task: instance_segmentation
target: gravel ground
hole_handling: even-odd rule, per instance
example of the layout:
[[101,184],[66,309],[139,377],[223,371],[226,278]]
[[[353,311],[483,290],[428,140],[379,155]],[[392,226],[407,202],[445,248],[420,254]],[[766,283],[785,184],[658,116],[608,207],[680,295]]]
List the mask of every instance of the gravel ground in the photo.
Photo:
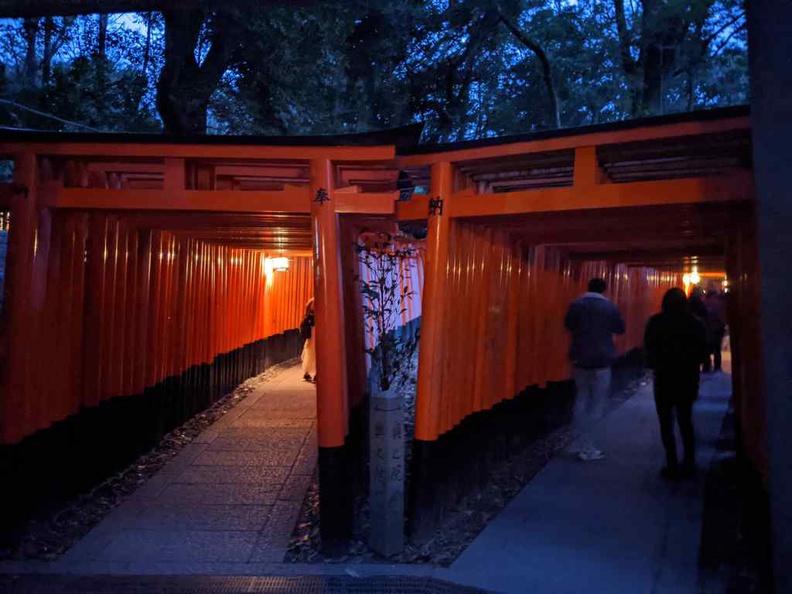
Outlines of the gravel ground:
[[[564,426],[538,439],[508,460],[492,470],[487,486],[482,490],[469,494],[458,506],[447,513],[442,525],[429,542],[419,547],[408,543],[401,553],[386,559],[371,550],[367,544],[369,507],[365,496],[359,496],[356,501],[353,534],[346,551],[334,558],[322,555],[319,531],[319,489],[316,475],[305,498],[285,562],[300,563],[396,563],[450,565],[481,532],[486,526],[530,481],[548,461],[572,442],[575,436],[570,427]],[[400,387],[405,399],[405,423],[412,430],[414,417],[415,381],[409,381]],[[648,380],[642,377],[611,398],[608,413],[632,396]],[[411,442],[412,433],[408,432],[407,444]]]
[[122,471],[73,500],[66,501],[30,522],[25,532],[13,548],[0,550],[0,559],[26,559],[53,560],[65,552],[109,513],[156,473],[186,445],[195,439],[198,435],[251,393],[258,386],[286,367],[293,365],[296,361],[289,361],[273,367],[262,374],[248,380],[203,412],[198,414],[181,426],[163,437],[158,445]]

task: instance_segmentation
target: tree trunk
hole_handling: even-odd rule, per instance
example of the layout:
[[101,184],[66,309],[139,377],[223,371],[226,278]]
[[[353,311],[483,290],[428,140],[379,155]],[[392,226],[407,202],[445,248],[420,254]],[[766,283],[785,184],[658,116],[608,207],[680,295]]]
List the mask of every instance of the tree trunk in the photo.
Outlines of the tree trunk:
[[31,87],[37,86],[37,69],[38,65],[36,49],[36,38],[39,26],[39,18],[25,18],[23,26],[26,44],[25,64],[24,69],[23,78],[26,84]]
[[145,77],[147,75],[148,67],[150,59],[151,38],[152,26],[152,13],[148,12],[146,16],[146,38],[144,50],[144,54],[143,65],[142,69]]
[[53,39],[54,25],[52,17],[46,17],[44,21],[44,47],[41,66],[42,74],[42,85],[45,86],[50,83],[51,75],[51,64],[54,52],[53,43]]
[[664,112],[663,105],[663,82],[664,74],[663,53],[662,49],[652,45],[645,49],[643,64],[643,80],[641,96],[641,115],[660,115]]
[[637,73],[639,66],[638,62],[632,57],[631,51],[632,39],[627,24],[624,4],[624,0],[614,0],[614,7],[617,30],[619,41],[619,49],[622,68],[627,84],[630,103],[630,113],[631,117],[635,117],[639,115],[640,109],[640,95],[637,90],[639,84]]
[[107,72],[108,68],[107,59],[107,39],[108,15],[104,14],[99,15],[99,26],[96,61],[98,88],[102,95],[107,87]]
[[107,31],[108,25],[108,15],[104,14],[98,16],[99,22],[97,54],[102,58],[106,58]]
[[210,48],[202,64],[198,65],[195,58],[195,51],[206,14],[199,10],[183,11],[163,12],[165,23],[165,62],[159,78],[157,90],[157,107],[167,132],[174,134],[202,134],[206,132],[208,103],[225,70],[235,45],[231,39],[233,35],[227,21],[219,16],[214,19]]
[[539,60],[542,66],[543,80],[545,84],[549,99],[551,112],[556,128],[562,128],[560,112],[556,90],[552,75],[551,65],[548,57],[543,48],[537,43],[526,35],[501,14],[500,19],[509,30],[518,40],[535,54]]
[[136,103],[138,112],[140,111],[145,91],[148,86],[149,77],[148,76],[148,70],[150,59],[152,20],[152,13],[146,13],[146,39],[144,49],[144,54],[141,71],[142,73],[142,81]]

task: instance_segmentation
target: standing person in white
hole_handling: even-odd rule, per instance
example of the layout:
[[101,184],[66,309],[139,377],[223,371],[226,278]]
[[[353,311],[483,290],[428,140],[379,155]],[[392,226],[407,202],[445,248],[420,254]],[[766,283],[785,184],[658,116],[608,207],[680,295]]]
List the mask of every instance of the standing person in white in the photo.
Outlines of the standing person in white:
[[303,376],[304,381],[311,382],[316,382],[316,361],[315,336],[315,321],[314,300],[312,297],[306,305],[305,315],[300,327],[301,338],[305,341],[301,357]]
[[[612,335],[625,333],[625,324],[617,306],[603,295],[607,288],[607,284],[602,278],[595,278],[589,281],[587,292],[571,304],[564,321],[565,328],[571,333],[572,342],[568,356],[574,367],[574,378],[576,386],[576,396],[573,414],[573,426],[577,432],[584,430],[595,420],[601,417],[610,392],[611,374],[611,366],[616,358],[616,351]],[[583,437],[578,455],[580,459],[586,461],[603,459],[604,455],[589,439]]]

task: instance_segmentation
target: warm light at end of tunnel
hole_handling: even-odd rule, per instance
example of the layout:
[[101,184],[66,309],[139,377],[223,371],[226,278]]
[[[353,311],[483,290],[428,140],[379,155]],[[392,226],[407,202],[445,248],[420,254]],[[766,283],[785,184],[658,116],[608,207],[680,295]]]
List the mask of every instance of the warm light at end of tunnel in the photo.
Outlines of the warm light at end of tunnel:
[[289,270],[289,262],[288,258],[284,257],[277,257],[272,259],[272,266],[275,271],[283,272]]
[[686,285],[696,285],[701,282],[701,278],[698,272],[697,267],[694,266],[691,273],[687,273],[683,275],[683,283]]

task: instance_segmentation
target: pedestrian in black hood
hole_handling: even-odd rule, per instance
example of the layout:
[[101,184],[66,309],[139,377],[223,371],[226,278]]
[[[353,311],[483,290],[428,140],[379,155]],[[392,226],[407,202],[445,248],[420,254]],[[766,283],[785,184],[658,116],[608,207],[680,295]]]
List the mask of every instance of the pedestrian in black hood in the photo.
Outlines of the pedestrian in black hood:
[[[695,471],[695,443],[692,419],[692,406],[698,395],[700,366],[707,355],[707,343],[705,327],[689,310],[685,293],[678,288],[668,290],[662,301],[662,312],[652,317],[647,325],[644,342],[648,365],[654,370],[654,393],[662,440],[666,455],[667,462],[661,473],[665,478],[674,479],[680,476],[691,476]],[[675,412],[684,447],[684,456],[681,468],[678,461],[673,421]]]

